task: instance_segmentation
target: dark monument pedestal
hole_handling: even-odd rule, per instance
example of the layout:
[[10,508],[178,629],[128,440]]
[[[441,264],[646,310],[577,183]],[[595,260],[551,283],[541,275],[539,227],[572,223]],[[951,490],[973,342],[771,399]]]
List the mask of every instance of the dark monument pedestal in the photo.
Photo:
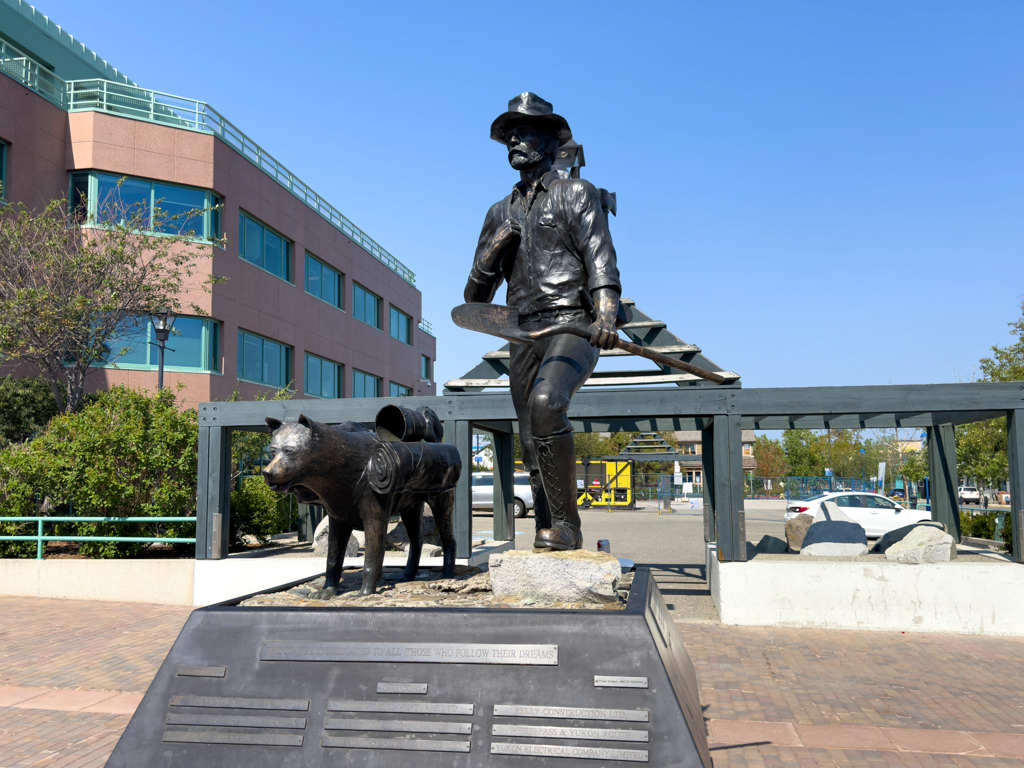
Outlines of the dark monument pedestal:
[[216,606],[193,612],[107,763],[109,768],[172,766],[235,768],[335,766],[445,766],[604,766],[644,762],[662,768],[711,768],[694,669],[648,569],[636,573],[626,610],[380,609],[289,609]]

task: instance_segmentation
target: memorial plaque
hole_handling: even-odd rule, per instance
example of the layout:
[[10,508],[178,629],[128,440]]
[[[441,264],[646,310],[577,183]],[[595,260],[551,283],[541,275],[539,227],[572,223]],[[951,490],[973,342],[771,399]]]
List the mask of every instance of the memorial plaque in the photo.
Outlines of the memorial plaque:
[[[197,609],[191,614],[106,765],[110,768],[331,768],[342,765],[358,768],[537,768],[541,766],[612,766],[643,762],[663,768],[711,768],[695,674],[680,637],[646,568],[637,570],[625,610],[386,608],[266,608],[223,605]],[[224,677],[178,675],[178,668],[203,666],[231,669]],[[431,649],[417,661],[409,664],[410,653]],[[342,648],[347,661],[329,661]],[[646,679],[647,687],[632,687],[633,682]]]
[[308,720],[304,718],[286,718],[239,716],[184,714],[168,714],[164,722],[169,725],[244,727],[273,728],[304,729]]
[[512,755],[534,757],[555,757],[581,759],[592,759],[635,762],[648,762],[648,750],[633,750],[583,746],[571,746],[497,742],[491,744],[491,754],[498,755]]
[[644,742],[649,740],[649,731],[579,727],[514,725],[496,724],[492,726],[492,736],[503,736],[558,739],[595,740]]
[[636,722],[649,722],[649,712],[645,710],[633,710],[603,709],[579,707],[554,706],[514,705],[494,705],[494,715],[511,717],[555,718],[566,719],[623,721]]
[[338,700],[330,700],[327,705],[327,711],[393,713],[426,714],[474,715],[474,705],[465,703],[420,702],[390,701]]
[[170,698],[169,702],[170,706],[189,707],[280,710],[299,711],[305,711],[309,709],[309,700],[229,697],[197,696],[177,695]]
[[304,737],[300,735],[286,734],[251,734],[224,732],[164,731],[162,742],[196,744],[210,744],[299,747],[303,745]]
[[380,662],[521,665],[558,665],[558,645],[529,645],[442,643],[363,643],[341,642],[265,642],[259,659],[264,661]]
[[440,752],[470,752],[471,742],[467,741],[455,741],[359,738],[339,737],[324,737],[321,742],[323,747],[377,750],[421,751]]
[[604,676],[594,675],[594,687],[623,688],[648,688],[648,677],[642,677]]
[[225,677],[226,671],[226,667],[222,666],[206,666],[178,665],[176,673],[177,676],[202,677],[217,677],[221,678]]
[[428,694],[428,685],[421,683],[407,683],[385,682],[378,682],[376,690],[378,694],[390,693],[399,694]]
[[472,733],[472,724],[440,721],[379,720],[330,718],[325,720],[324,730],[390,731],[420,733],[456,734],[468,735]]

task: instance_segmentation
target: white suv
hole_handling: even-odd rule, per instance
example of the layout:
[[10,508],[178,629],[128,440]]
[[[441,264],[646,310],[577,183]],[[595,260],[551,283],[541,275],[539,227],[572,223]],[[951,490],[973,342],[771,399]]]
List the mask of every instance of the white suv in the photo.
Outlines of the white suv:
[[981,495],[977,488],[972,486],[960,486],[958,489],[958,494],[959,504],[962,505],[970,503],[977,504],[981,504]]

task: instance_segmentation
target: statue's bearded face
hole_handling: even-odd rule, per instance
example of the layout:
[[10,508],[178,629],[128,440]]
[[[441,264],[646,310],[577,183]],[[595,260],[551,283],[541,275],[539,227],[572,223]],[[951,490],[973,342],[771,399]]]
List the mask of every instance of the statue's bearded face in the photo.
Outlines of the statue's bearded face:
[[522,170],[535,166],[546,158],[551,158],[558,145],[556,136],[540,127],[529,124],[521,124],[510,129],[507,145],[509,162],[513,169]]

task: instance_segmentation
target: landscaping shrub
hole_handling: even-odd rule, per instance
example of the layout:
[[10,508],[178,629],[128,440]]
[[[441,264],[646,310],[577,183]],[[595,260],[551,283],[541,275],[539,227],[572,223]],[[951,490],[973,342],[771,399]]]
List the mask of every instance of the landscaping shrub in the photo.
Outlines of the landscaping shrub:
[[45,428],[50,419],[57,414],[56,402],[50,386],[41,376],[17,378],[8,376],[0,378],[0,446],[21,442]]
[[996,513],[986,513],[974,515],[960,511],[960,517],[961,535],[966,536],[991,540],[995,539]]
[[287,529],[291,514],[290,497],[278,494],[271,490],[262,477],[255,476],[242,479],[240,487],[231,493],[230,510],[231,544],[237,546],[244,545],[243,537],[247,534],[256,538],[261,545],[266,544],[272,536]]

